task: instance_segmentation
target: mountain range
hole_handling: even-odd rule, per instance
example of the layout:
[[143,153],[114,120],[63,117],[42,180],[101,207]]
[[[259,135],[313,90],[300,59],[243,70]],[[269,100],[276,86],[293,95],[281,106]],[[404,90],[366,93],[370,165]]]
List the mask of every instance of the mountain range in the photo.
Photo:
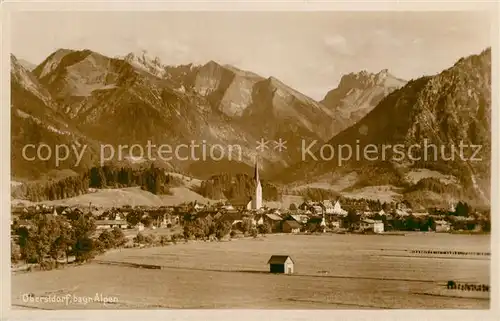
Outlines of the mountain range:
[[[253,166],[256,152],[254,144],[262,138],[270,141],[281,138],[290,146],[298,146],[287,153],[274,152],[271,148],[260,155],[264,161],[263,170],[274,171],[283,169],[297,161],[300,151],[298,147],[302,138],[326,141],[354,123],[347,114],[337,112],[341,107],[356,113],[357,105],[361,114],[374,107],[387,91],[393,90],[378,80],[381,76],[361,72],[359,83],[352,81],[346,85],[344,78],[341,82],[344,92],[335,94],[335,105],[329,95],[324,99],[330,104],[322,104],[293,89],[274,77],[264,78],[254,73],[211,61],[203,65],[189,65],[173,66],[163,65],[158,58],[149,58],[146,52],[130,53],[122,57],[111,58],[89,50],[78,51],[59,49],[30,71],[12,55],[12,92],[14,109],[31,115],[31,106],[37,105],[36,112],[51,118],[47,124],[55,118],[48,113],[56,113],[63,124],[62,128],[73,128],[67,132],[81,132],[88,140],[114,144],[140,144],[144,147],[149,139],[154,144],[168,144],[173,145],[193,141],[225,145],[238,144],[243,148],[242,167]],[[173,160],[171,166],[210,174],[210,167],[224,168],[227,162],[207,163],[187,162],[177,163]],[[19,86],[34,96],[29,108],[18,103],[20,96],[26,97],[26,93],[14,91]],[[352,86],[352,92],[346,91],[346,86]],[[377,79],[370,84],[369,78]]]
[[[466,199],[472,202],[488,203],[490,191],[491,129],[491,49],[486,49],[482,53],[460,59],[451,67],[434,76],[428,76],[409,81],[406,85],[384,97],[369,113],[354,125],[339,133],[328,142],[326,146],[350,146],[354,156],[356,148],[361,151],[361,157],[353,156],[339,164],[338,158],[328,160],[329,154],[321,151],[322,145],[318,145],[306,161],[298,163],[287,169],[286,174],[280,174],[283,181],[307,184],[311,181],[316,182],[321,178],[333,186],[340,184],[345,192],[365,190],[372,186],[383,186],[394,192],[423,204],[429,201],[448,197],[449,202],[459,199]],[[402,157],[392,147],[398,145],[403,146],[406,156]],[[363,152],[369,144],[371,150],[379,150],[368,157],[363,156]],[[381,151],[383,146],[390,146],[385,155]],[[465,146],[460,156],[459,144]],[[409,154],[411,146],[416,146]]]
[[[375,74],[364,71],[344,75],[336,88],[326,93],[323,100],[317,102],[274,77],[265,78],[252,72],[213,61],[200,65],[168,65],[144,51],[116,57],[109,57],[90,50],[58,49],[36,67],[11,55],[11,98],[12,174],[14,180],[32,180],[51,170],[71,169],[78,172],[98,162],[99,144],[139,144],[145,147],[148,141],[155,145],[165,144],[174,145],[193,141],[226,146],[237,144],[242,148],[242,159],[214,161],[171,160],[162,165],[203,178],[222,172],[250,172],[257,155],[256,144],[262,138],[269,141],[281,139],[287,142],[287,152],[276,151],[272,146],[259,154],[263,176],[291,186],[299,186],[322,180],[327,175],[331,184],[359,174],[346,189],[378,184],[357,172],[377,172],[369,168],[376,168],[384,173],[401,172],[398,177],[423,169],[454,177],[477,197],[487,196],[489,192],[485,187],[489,181],[489,163],[467,164],[437,161],[435,165],[350,162],[345,166],[337,166],[332,162],[302,162],[302,140],[335,145],[361,141],[361,145],[418,141],[428,136],[438,143],[447,143],[460,139],[468,142],[483,143],[489,148],[491,92],[491,53],[489,49],[480,54],[464,58],[442,73],[406,82],[383,70]],[[54,162],[23,160],[21,147],[29,143],[72,144],[76,141],[90,146],[78,168],[73,168],[73,156],[56,168]],[[403,185],[409,194],[408,180],[395,179],[391,184]],[[367,127],[368,133],[359,137]]]

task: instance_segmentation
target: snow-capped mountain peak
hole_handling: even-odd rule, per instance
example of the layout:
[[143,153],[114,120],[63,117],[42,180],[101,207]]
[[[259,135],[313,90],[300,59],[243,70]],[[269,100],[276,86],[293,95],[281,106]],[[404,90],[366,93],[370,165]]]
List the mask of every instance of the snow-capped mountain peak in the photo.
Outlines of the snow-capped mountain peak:
[[159,77],[163,77],[165,74],[165,67],[162,63],[159,57],[156,56],[152,57],[146,50],[142,50],[138,52],[131,52],[121,58],[128,62],[135,67],[141,69]]

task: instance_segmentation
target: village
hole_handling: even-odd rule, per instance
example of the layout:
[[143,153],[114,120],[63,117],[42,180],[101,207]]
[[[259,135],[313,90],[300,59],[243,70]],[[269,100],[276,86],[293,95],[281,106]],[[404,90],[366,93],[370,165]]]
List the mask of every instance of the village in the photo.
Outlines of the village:
[[486,213],[475,211],[462,216],[453,204],[449,209],[430,209],[426,211],[415,212],[403,203],[383,204],[386,209],[373,209],[364,201],[343,205],[341,200],[305,201],[299,205],[291,204],[290,209],[282,209],[262,207],[256,210],[235,207],[228,202],[221,202],[210,205],[195,202],[173,206],[148,207],[144,206],[127,206],[107,209],[91,206],[52,206],[42,205],[28,206],[18,205],[12,207],[11,226],[29,227],[31,218],[39,214],[50,214],[67,218],[89,214],[94,218],[97,231],[117,227],[123,230],[136,230],[137,232],[165,228],[181,227],[182,229],[198,219],[202,219],[217,222],[227,222],[231,227],[231,232],[244,234],[264,225],[269,229],[259,229],[271,233],[290,233],[341,232],[382,233],[390,231],[422,231],[449,232],[455,230],[488,231],[488,218]]
[[196,201],[172,206],[125,206],[109,208],[94,206],[90,203],[86,206],[71,206],[38,204],[25,206],[21,203],[13,204],[11,210],[11,254],[12,262],[36,263],[40,266],[49,262],[51,266],[64,261],[68,262],[71,255],[76,261],[84,262],[92,259],[97,255],[113,248],[126,247],[139,247],[171,244],[183,240],[221,241],[270,234],[312,234],[337,233],[376,234],[381,235],[412,232],[464,233],[490,232],[490,216],[488,211],[477,211],[464,202],[450,204],[449,208],[434,208],[414,210],[407,201],[384,203],[376,200],[340,198],[317,201],[305,200],[299,204],[291,203],[287,209],[269,207],[264,205],[257,161],[254,174],[255,186],[254,194],[242,202],[228,200],[205,204]]

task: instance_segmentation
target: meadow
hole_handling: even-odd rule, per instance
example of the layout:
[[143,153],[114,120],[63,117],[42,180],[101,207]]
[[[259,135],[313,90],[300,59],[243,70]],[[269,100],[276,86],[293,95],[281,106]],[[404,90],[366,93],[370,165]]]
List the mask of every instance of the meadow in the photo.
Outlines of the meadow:
[[[446,281],[453,280],[462,282],[490,284],[490,256],[430,255],[413,255],[410,250],[463,251],[490,252],[490,235],[463,235],[423,233],[402,235],[356,235],[346,234],[304,235],[270,235],[253,239],[241,239],[224,242],[192,242],[153,248],[115,250],[98,257],[93,263],[59,270],[12,275],[12,308],[32,307],[48,309],[186,308],[337,309],[379,308],[434,309],[488,309],[490,302],[488,292],[473,293],[446,289]],[[83,304],[45,303],[28,303],[23,301],[22,294],[31,293],[35,296],[70,295],[95,297],[96,293],[118,298],[118,302],[104,305],[98,302]],[[289,254],[295,262],[295,275],[276,275],[268,273],[267,261],[272,254]],[[155,265],[162,269],[149,269],[126,266],[121,263],[134,263]]]

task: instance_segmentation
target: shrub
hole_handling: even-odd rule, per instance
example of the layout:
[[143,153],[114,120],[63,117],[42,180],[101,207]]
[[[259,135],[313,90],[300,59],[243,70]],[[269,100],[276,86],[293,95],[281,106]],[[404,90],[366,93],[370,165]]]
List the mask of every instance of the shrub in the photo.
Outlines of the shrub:
[[145,236],[141,233],[139,232],[133,240],[136,243],[141,244],[145,243]]
[[85,262],[90,260],[94,258],[98,250],[98,246],[102,246],[99,241],[95,241],[88,237],[82,237],[77,240],[75,247],[75,256],[76,262]]
[[268,234],[272,233],[272,228],[270,224],[266,222],[263,224],[258,226],[258,230],[260,234]]
[[215,234],[218,239],[221,239],[227,235],[231,232],[231,227],[232,227],[231,223],[227,221],[223,221],[218,223],[215,228]]
[[20,261],[22,257],[19,245],[15,244],[11,244],[11,261],[12,263],[16,263]]
[[42,261],[39,266],[40,270],[51,270],[55,268],[56,266],[55,261],[50,260],[48,261]]
[[127,241],[124,233],[120,228],[116,227],[115,226],[111,232],[111,233],[113,237],[114,247],[119,247],[123,246],[126,242]]
[[98,254],[106,253],[104,252],[108,249],[105,245],[101,240],[98,239],[94,241],[93,242],[94,251]]
[[154,245],[156,243],[157,239],[155,235],[151,235],[151,234],[146,236],[144,242],[145,240],[145,244],[150,245]]
[[163,235],[161,236],[159,241],[160,245],[164,246],[167,245],[169,241],[169,237],[165,235]]
[[102,247],[105,249],[109,249],[114,247],[115,245],[114,238],[113,234],[109,231],[107,230],[105,230],[99,235],[98,240],[102,243]]
[[177,242],[185,238],[184,237],[182,234],[178,233],[172,235],[172,242],[175,244],[177,244]]

